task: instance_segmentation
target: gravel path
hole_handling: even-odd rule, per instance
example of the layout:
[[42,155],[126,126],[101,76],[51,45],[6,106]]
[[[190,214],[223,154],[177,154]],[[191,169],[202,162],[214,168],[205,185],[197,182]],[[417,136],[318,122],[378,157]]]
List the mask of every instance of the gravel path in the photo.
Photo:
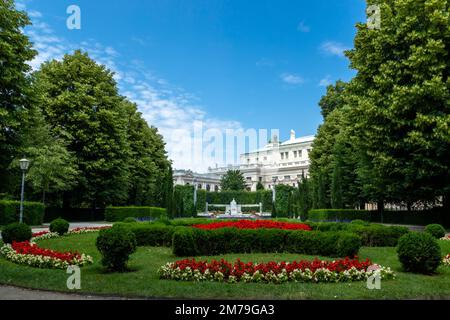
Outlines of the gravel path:
[[46,291],[25,289],[16,287],[0,285],[0,300],[127,300],[124,298],[116,297],[112,297],[94,296],[88,295],[70,294],[54,292]]
[[[77,228],[94,227],[112,226],[112,223],[98,222],[80,222],[76,223],[70,223],[70,230]],[[48,231],[50,224],[44,224],[41,226],[37,227],[33,227],[32,230],[33,233],[43,231]]]

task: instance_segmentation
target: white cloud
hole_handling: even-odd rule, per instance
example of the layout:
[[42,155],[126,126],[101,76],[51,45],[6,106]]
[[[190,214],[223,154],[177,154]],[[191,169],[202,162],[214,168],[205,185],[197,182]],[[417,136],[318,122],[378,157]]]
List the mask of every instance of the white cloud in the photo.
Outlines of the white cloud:
[[326,75],[325,77],[320,80],[319,85],[319,86],[323,87],[327,87],[332,84],[331,77],[330,75]]
[[[55,59],[60,60],[66,54],[78,49],[88,52],[90,57],[98,62],[107,66],[111,71],[115,72],[115,79],[118,83],[120,92],[138,105],[138,109],[149,124],[157,127],[164,138],[169,156],[173,161],[175,168],[205,171],[210,166],[229,164],[224,158],[231,159],[228,155],[235,154],[234,147],[224,146],[217,153],[226,155],[221,159],[205,157],[204,148],[208,145],[208,141],[204,141],[204,135],[197,134],[200,126],[203,133],[212,132],[219,132],[224,136],[227,129],[235,131],[244,129],[238,121],[217,118],[207,113],[201,105],[199,98],[183,89],[173,85],[167,80],[148,69],[143,62],[135,60],[129,61],[123,61],[119,59],[120,53],[110,46],[106,46],[92,39],[83,40],[79,43],[73,43],[57,35],[47,23],[43,22],[43,16],[38,14],[32,14],[33,25],[26,28],[25,32],[30,38],[39,54],[30,64],[34,70],[38,70],[43,62]],[[286,75],[285,79],[292,84],[300,84],[303,79],[294,75]],[[235,160],[239,161],[236,156]]]
[[289,73],[282,73],[284,74],[280,75],[281,80],[286,83],[292,85],[301,85],[305,82],[303,78],[295,74]]
[[345,46],[342,44],[338,42],[331,41],[327,41],[323,43],[322,42],[321,48],[322,52],[323,52],[330,55],[335,55],[340,57],[344,57],[344,51],[349,50],[350,48]]
[[299,32],[306,33],[310,32],[310,27],[305,24],[304,21],[302,21],[298,24],[297,29]]
[[28,12],[28,16],[31,18],[40,18],[42,17],[42,13],[38,11],[34,10],[29,10]]

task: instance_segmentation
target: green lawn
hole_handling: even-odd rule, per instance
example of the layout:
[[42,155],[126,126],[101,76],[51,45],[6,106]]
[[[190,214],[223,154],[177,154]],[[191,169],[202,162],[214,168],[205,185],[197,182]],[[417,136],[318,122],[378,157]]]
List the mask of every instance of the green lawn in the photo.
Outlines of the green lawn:
[[[169,248],[149,247],[140,247],[130,260],[129,266],[134,271],[122,274],[114,273],[105,273],[100,263],[100,256],[95,246],[96,233],[92,234],[76,235],[41,241],[39,246],[60,250],[76,250],[93,256],[95,264],[82,268],[81,292],[132,297],[218,299],[385,299],[424,298],[436,299],[450,298],[450,268],[441,265],[437,275],[431,276],[403,273],[394,248],[361,248],[360,259],[370,258],[373,262],[392,268],[397,274],[396,280],[382,281],[380,290],[367,290],[365,282],[312,284],[308,283],[288,283],[280,285],[268,284],[228,284],[212,282],[197,283],[158,280],[157,269],[167,262],[178,260]],[[13,264],[0,257],[0,283],[20,286],[58,291],[69,291],[66,287],[67,275],[64,270],[39,269]],[[243,261],[289,261],[301,259],[313,259],[313,256],[290,254],[229,254],[224,256],[206,257],[207,259],[220,258],[231,260],[239,258]],[[439,241],[444,255],[450,252],[450,241]]]

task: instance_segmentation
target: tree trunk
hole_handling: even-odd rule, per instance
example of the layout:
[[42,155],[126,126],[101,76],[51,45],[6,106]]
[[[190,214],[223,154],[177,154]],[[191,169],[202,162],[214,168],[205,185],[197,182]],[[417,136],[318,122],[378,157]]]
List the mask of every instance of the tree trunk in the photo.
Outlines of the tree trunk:
[[385,222],[384,221],[383,217],[384,211],[384,200],[379,200],[377,203],[377,209],[380,214],[381,219],[381,223]]

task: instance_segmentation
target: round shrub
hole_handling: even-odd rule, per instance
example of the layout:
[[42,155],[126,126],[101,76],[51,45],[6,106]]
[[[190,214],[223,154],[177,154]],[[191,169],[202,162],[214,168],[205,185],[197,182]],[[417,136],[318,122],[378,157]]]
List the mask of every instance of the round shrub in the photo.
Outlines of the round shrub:
[[361,241],[360,237],[355,234],[351,233],[344,233],[342,234],[341,234],[337,242],[337,253],[339,257],[348,257],[352,258],[357,255],[362,244]]
[[195,239],[195,233],[201,233],[202,230],[198,231],[188,227],[178,227],[174,230],[172,241],[173,253],[177,256],[194,256],[198,255],[198,251]]
[[399,259],[405,271],[417,273],[430,274],[436,270],[441,261],[441,251],[438,243],[434,237],[427,233],[422,233],[412,232],[402,236],[398,242],[397,251]]
[[100,233],[96,241],[96,246],[102,256],[102,265],[113,271],[117,271],[122,272],[127,270],[126,264],[129,259],[129,255],[135,252],[137,244],[135,234],[125,226],[121,225],[114,225],[112,228],[100,231]]
[[13,224],[6,225],[3,229],[1,235],[2,233],[2,238],[4,243],[6,243],[10,244],[13,242],[19,242],[28,241],[30,240],[32,236],[32,232],[31,227],[23,223],[11,223]]
[[68,232],[69,228],[69,222],[61,218],[59,218],[54,220],[53,220],[50,225],[50,232],[55,232],[62,236],[63,235]]
[[445,230],[443,226],[439,224],[430,224],[425,227],[425,232],[429,233],[430,234],[435,238],[439,239],[445,236],[446,231]]
[[126,223],[134,223],[138,221],[134,218],[132,217],[128,217],[124,219],[123,222]]

